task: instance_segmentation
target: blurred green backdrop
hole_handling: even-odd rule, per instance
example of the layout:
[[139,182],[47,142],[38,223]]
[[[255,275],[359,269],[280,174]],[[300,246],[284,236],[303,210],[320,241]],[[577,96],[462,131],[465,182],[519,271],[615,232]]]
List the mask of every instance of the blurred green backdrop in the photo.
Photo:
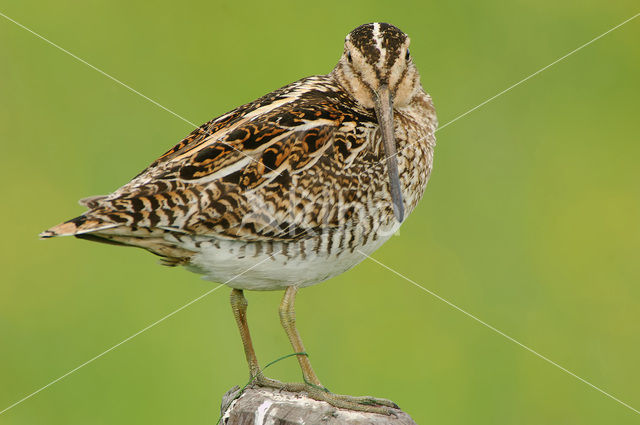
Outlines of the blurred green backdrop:
[[[396,237],[376,253],[376,258],[621,399],[640,409],[640,260],[640,149],[639,130],[640,17],[438,133],[435,170],[424,200]],[[11,404],[214,287],[184,270],[159,267],[154,256],[141,251],[66,239],[38,241],[38,232],[83,211],[76,199],[109,192],[124,183],[192,129],[187,124],[0,17],[0,125],[2,189],[2,279],[0,295],[0,410]],[[441,125],[639,11],[637,1],[472,1],[396,3],[386,1],[260,2],[22,1],[1,1],[0,11],[198,124],[300,77],[330,71],[341,53],[344,35],[358,24],[379,20],[396,24],[412,36],[412,54],[435,101]],[[319,377],[335,392],[390,397],[423,424],[637,424],[640,416],[368,260],[347,274],[299,293],[298,324]],[[0,424],[214,424],[221,394],[248,379],[245,361],[228,303],[228,288],[222,288],[0,416]],[[280,293],[249,293],[249,317],[259,357],[263,363],[291,351],[276,316]],[[300,379],[297,364],[292,358],[275,365],[268,374],[281,379]]]

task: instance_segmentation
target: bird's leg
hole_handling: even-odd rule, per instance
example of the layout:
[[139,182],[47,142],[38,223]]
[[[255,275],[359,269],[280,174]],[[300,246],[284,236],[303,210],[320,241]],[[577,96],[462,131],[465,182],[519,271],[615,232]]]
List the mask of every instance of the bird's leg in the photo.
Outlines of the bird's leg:
[[230,301],[234,317],[236,321],[240,334],[245,354],[250,371],[250,375],[252,379],[256,378],[261,372],[259,365],[253,346],[246,318],[246,314],[248,303],[244,295],[242,290],[236,289],[232,289],[230,297]]
[[[298,288],[294,286],[289,286],[286,290],[280,305],[279,312],[281,323],[290,341],[295,353],[304,353],[305,349],[295,324],[295,310],[294,306],[296,293]],[[302,371],[304,382],[311,385],[328,392],[322,385],[316,375],[306,354],[296,355]]]
[[[306,354],[297,355],[305,383],[285,383],[265,377],[260,368],[252,343],[246,317],[248,303],[241,289],[233,289],[230,298],[233,313],[239,329],[248,365],[250,370],[251,382],[255,385],[275,388],[292,392],[306,392],[310,398],[327,402],[335,407],[353,410],[384,414],[394,414],[392,408],[397,408],[396,404],[388,400],[369,397],[357,397],[346,395],[333,394],[323,387],[315,373]],[[282,325],[296,353],[304,353],[305,349],[295,324],[295,313],[294,304],[297,287],[288,287],[280,305],[279,313]]]
[[[363,397],[357,397],[346,395],[333,394],[323,387],[316,375],[306,354],[297,355],[305,383],[303,390],[313,399],[327,402],[335,407],[353,410],[384,414],[395,414],[393,408],[399,408],[396,404],[389,400],[383,399],[379,399],[367,396]],[[295,298],[298,288],[294,286],[290,286],[286,290],[279,309],[281,323],[290,341],[295,353],[304,353],[305,349],[295,324]]]
[[246,318],[246,314],[248,303],[244,295],[242,290],[236,289],[232,289],[230,300],[232,309],[241,337],[245,354],[250,372],[251,383],[261,386],[265,386],[292,391],[300,391],[304,388],[303,384],[291,383],[293,384],[285,384],[275,380],[265,377],[260,368],[253,346]]

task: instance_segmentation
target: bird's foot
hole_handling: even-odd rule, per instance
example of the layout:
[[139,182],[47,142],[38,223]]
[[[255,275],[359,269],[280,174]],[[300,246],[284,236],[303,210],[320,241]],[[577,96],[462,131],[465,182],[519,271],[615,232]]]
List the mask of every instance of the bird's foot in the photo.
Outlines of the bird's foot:
[[305,390],[306,385],[302,383],[285,383],[280,381],[265,377],[261,372],[253,377],[252,376],[251,385],[254,386],[264,387],[278,389],[291,392],[300,392]]
[[314,386],[307,386],[306,391],[310,398],[321,401],[325,401],[335,407],[345,409],[370,413],[375,413],[389,415],[396,415],[395,409],[400,409],[394,402],[386,399],[375,398],[370,396],[352,396],[332,393]]
[[355,396],[336,394],[332,393],[324,387],[307,383],[285,383],[265,377],[261,374],[257,374],[252,381],[253,385],[278,389],[290,392],[305,392],[309,398],[320,401],[324,401],[337,408],[345,409],[364,412],[391,415],[396,415],[395,409],[399,409],[396,403],[386,399],[375,398],[370,396]]

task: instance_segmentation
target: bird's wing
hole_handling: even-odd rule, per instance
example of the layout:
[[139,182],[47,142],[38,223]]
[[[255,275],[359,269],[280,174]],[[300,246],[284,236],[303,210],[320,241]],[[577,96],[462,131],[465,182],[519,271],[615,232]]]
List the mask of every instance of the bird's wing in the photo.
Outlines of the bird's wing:
[[301,80],[252,103],[241,107],[198,128],[131,181],[110,195],[88,204],[92,209],[80,217],[51,229],[52,235],[85,233],[115,229],[120,232],[138,228],[167,230],[189,234],[248,240],[300,238],[319,225],[317,220],[296,222],[290,218],[294,206],[292,199],[285,199],[288,192],[295,191],[297,196],[305,196],[296,185],[300,177],[305,175],[308,187],[310,169],[316,167],[314,178],[321,184],[322,172],[340,172],[329,167],[317,167],[320,162],[329,162],[335,167],[346,166],[365,145],[365,137],[345,136],[344,127],[352,128],[356,120],[374,120],[371,116],[356,116],[348,106],[350,100],[327,96],[326,91],[332,89],[312,81]]

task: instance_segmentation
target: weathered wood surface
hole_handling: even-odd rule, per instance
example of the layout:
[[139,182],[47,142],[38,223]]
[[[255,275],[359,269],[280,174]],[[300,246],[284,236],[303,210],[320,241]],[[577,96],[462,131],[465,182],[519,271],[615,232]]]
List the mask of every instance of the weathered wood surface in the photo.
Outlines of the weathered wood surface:
[[239,398],[234,400],[239,391],[238,387],[234,387],[223,396],[221,408],[222,419],[220,424],[229,425],[298,425],[302,424],[343,425],[417,425],[408,414],[399,410],[395,410],[396,416],[357,412],[336,408],[325,402],[318,401],[308,398],[303,394],[288,392],[266,388],[247,388]]

